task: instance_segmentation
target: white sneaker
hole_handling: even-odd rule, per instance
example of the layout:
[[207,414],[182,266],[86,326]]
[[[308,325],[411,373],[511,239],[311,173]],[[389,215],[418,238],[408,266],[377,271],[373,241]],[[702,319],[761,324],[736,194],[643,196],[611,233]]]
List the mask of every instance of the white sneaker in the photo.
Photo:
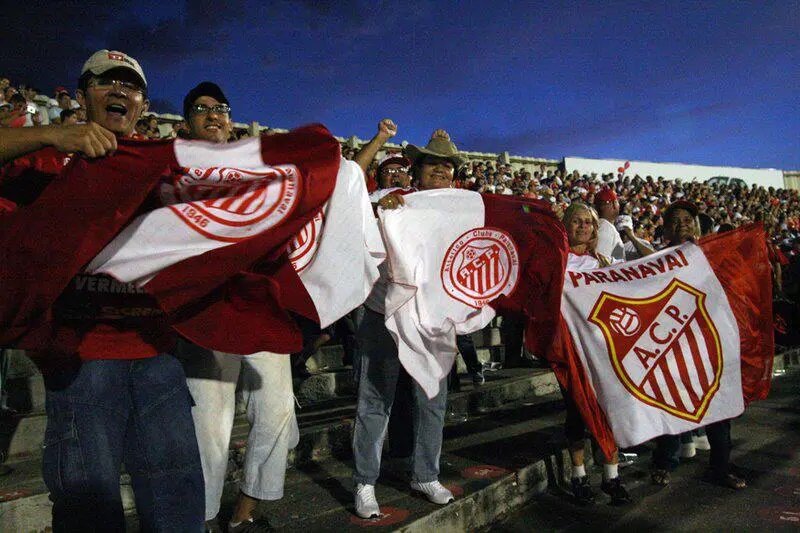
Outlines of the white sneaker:
[[454,498],[453,494],[437,480],[429,482],[423,483],[412,481],[410,485],[413,490],[423,493],[429,501],[436,504],[443,505],[453,502]]
[[709,441],[706,435],[698,436],[693,437],[693,441],[696,449],[699,450],[707,451],[711,449]]
[[695,445],[692,441],[692,443],[685,443],[681,445],[680,456],[682,458],[693,458],[696,454],[696,450]]
[[380,510],[375,495],[375,489],[374,485],[362,484],[358,484],[355,493],[355,510],[357,515],[364,519],[376,518],[380,517]]

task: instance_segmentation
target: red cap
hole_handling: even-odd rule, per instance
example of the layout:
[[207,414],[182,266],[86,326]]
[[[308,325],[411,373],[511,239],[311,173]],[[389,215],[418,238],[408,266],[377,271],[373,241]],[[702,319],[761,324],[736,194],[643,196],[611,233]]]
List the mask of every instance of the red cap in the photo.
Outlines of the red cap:
[[68,90],[64,87],[63,86],[59,86],[55,88],[54,93],[54,94],[58,95],[61,93],[65,93],[69,94]]
[[608,187],[604,187],[601,191],[596,194],[594,200],[596,205],[603,202],[617,202],[617,196],[615,191]]

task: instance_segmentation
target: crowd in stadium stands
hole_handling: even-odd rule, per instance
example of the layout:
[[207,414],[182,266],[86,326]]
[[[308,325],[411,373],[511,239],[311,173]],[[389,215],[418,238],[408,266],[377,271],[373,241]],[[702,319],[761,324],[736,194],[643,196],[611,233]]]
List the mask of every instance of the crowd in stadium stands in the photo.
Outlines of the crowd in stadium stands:
[[[561,213],[571,202],[582,201],[593,205],[596,193],[604,188],[613,190],[620,202],[620,217],[628,217],[637,237],[658,246],[662,238],[661,211],[674,200],[690,200],[697,205],[705,232],[729,230],[747,222],[760,221],[764,223],[771,238],[779,295],[797,296],[797,281],[800,277],[800,191],[750,186],[710,185],[691,178],[668,180],[661,177],[630,175],[624,173],[584,175],[542,165],[532,172],[525,167],[484,160],[472,160],[458,170],[453,186],[485,193],[522,196],[547,200]],[[86,121],[86,112],[63,85],[56,87],[51,98],[30,85],[13,86],[8,78],[0,76],[0,127],[26,127],[51,124],[70,125]],[[187,137],[188,129],[185,120],[164,122],[171,126],[167,134],[161,134],[159,118],[153,114],[140,118],[134,128],[138,138]],[[357,156],[357,149],[344,145],[342,154],[349,160]],[[248,137],[248,131],[234,128],[231,134],[232,140]],[[368,166],[368,174],[375,175],[377,168],[377,158]]]
[[[582,174],[543,164],[531,172],[531,166],[473,159],[455,169],[461,158],[454,153],[434,157],[450,163],[449,172],[455,171],[454,187],[490,194],[522,196],[549,202],[555,212],[568,218],[577,211],[594,205],[602,218],[614,225],[623,244],[622,259],[630,259],[674,243],[664,229],[664,215],[669,220],[669,205],[677,212],[681,201],[697,207],[701,235],[727,231],[749,222],[763,222],[768,232],[776,300],[798,301],[800,274],[800,191],[748,186],[712,185],[691,178],[670,180],[660,177],[628,175],[624,172],[609,174]],[[155,115],[146,115],[136,121],[133,135],[139,139],[192,138],[221,143],[246,137],[248,132],[235,130],[230,121],[230,107],[220,87],[205,83],[192,90],[184,103],[185,120],[162,121]],[[69,125],[86,122],[86,112],[64,87],[55,87],[52,98],[29,86],[14,86],[0,75],[0,128],[38,127],[53,124]],[[341,148],[345,157],[356,161],[367,173],[368,188],[415,187],[415,183],[409,183],[412,159],[384,148],[385,143],[397,134],[397,125],[385,118],[378,126],[378,134],[359,151],[346,144]],[[361,478],[357,477],[356,512],[363,517],[377,516],[379,512],[373,489],[375,481],[369,474],[381,465],[368,464],[368,451],[380,450],[370,439],[371,431],[381,439],[386,426],[363,429],[369,424],[357,422],[354,444],[363,441]],[[323,332],[311,325],[306,339],[308,348],[294,358],[294,372],[306,376],[305,361],[320,345],[339,333],[344,341],[352,340],[355,328],[343,321]],[[431,481],[417,480],[411,485],[435,503],[451,502],[454,496],[437,482],[437,464]],[[252,521],[251,514],[258,500],[243,489],[237,504],[239,521],[231,522],[229,531],[238,531]],[[467,335],[457,344],[476,385],[484,383],[481,368]],[[223,128],[216,127],[213,132],[225,131],[221,138],[204,136],[197,124],[213,115],[224,115]],[[216,520],[220,495],[206,494],[206,527]],[[220,494],[226,466],[228,434],[222,434],[222,465],[218,486]],[[144,99],[146,84],[141,70],[136,70],[134,80],[145,86],[124,89],[137,92],[138,103]],[[131,81],[108,78],[86,88],[104,84],[121,91]],[[372,198],[384,208],[397,207],[398,200],[378,195]],[[604,471],[604,491],[621,502],[629,499],[624,488],[616,495],[605,487],[608,480]],[[431,141],[443,139],[455,150],[446,131],[436,130]],[[258,499],[281,498],[283,489],[282,479],[274,493],[262,495]],[[732,488],[744,488],[744,481],[734,477],[726,484]],[[615,463],[607,465],[610,478],[618,481]],[[199,392],[188,373],[194,399],[209,392]],[[201,453],[204,442],[212,439],[199,428]],[[795,316],[793,304],[787,308],[785,319],[790,320]],[[278,473],[271,477],[281,477],[286,458],[281,456]],[[217,406],[208,418],[217,426]],[[105,62],[121,61],[110,51]],[[521,329],[517,329],[517,346],[521,350]],[[90,70],[84,73],[99,80],[99,73]],[[582,458],[579,464],[573,456],[574,467],[583,471]],[[586,488],[572,483],[576,495]],[[440,423],[431,433],[441,438]],[[195,426],[202,427],[195,408]],[[662,477],[655,482],[666,485],[668,478]],[[292,409],[291,393],[284,395]],[[503,339],[508,348],[510,342],[506,332]],[[129,65],[114,70],[134,70]],[[111,472],[110,477],[114,481],[118,472]],[[410,419],[400,423],[408,427]],[[715,430],[709,426],[709,437]],[[204,472],[208,484],[209,472]]]

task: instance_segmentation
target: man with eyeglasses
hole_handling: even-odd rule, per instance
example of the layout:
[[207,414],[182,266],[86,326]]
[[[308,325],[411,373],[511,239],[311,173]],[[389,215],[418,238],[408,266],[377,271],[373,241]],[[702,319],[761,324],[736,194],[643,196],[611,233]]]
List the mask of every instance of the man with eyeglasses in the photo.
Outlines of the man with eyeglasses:
[[188,93],[184,100],[184,118],[186,119],[190,138],[219,143],[224,143],[230,140],[233,127],[229,102],[217,84],[207,81],[199,84]]
[[[254,514],[259,501],[282,499],[288,453],[299,442],[299,431],[295,414],[289,355],[260,352],[245,356],[207,350],[180,339],[177,351],[183,361],[189,388],[195,403],[192,413],[195,423],[205,482],[206,505],[205,509],[206,531],[215,532],[223,531],[217,519],[229,458],[229,445],[235,413],[237,382],[250,425],[238,500],[226,530],[230,533],[269,531],[269,524],[263,519],[255,520]],[[190,138],[218,143],[228,142],[233,127],[229,102],[219,85],[206,81],[193,88],[185,97],[183,107]]]
[[[43,451],[43,476],[53,502],[53,531],[124,531],[126,524],[120,492],[120,472],[123,461],[130,478],[142,531],[201,531],[203,526],[203,476],[191,412],[191,399],[181,364],[172,354],[176,338],[155,301],[136,287],[120,284],[105,276],[80,274],[71,280],[53,307],[53,322],[57,332],[48,350],[33,355],[45,379],[47,423]],[[10,209],[32,203],[61,171],[68,158],[97,158],[117,150],[117,137],[130,137],[141,114],[148,108],[146,77],[137,61],[123,52],[100,50],[87,59],[78,82],[77,99],[86,110],[89,122],[83,125],[33,128],[17,131],[0,130],[0,161],[8,162],[0,172],[0,203]],[[121,308],[139,308],[153,313],[121,319]]]

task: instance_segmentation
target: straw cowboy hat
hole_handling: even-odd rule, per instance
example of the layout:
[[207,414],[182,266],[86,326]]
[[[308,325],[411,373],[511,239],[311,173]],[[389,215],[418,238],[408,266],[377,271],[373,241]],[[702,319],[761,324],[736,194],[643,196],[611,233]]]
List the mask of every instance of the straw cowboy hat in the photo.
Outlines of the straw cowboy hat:
[[459,155],[456,145],[446,138],[442,137],[433,137],[424,148],[409,144],[404,150],[404,153],[413,164],[417,164],[419,158],[427,155],[446,159],[453,163],[456,169],[467,161],[465,158]]

